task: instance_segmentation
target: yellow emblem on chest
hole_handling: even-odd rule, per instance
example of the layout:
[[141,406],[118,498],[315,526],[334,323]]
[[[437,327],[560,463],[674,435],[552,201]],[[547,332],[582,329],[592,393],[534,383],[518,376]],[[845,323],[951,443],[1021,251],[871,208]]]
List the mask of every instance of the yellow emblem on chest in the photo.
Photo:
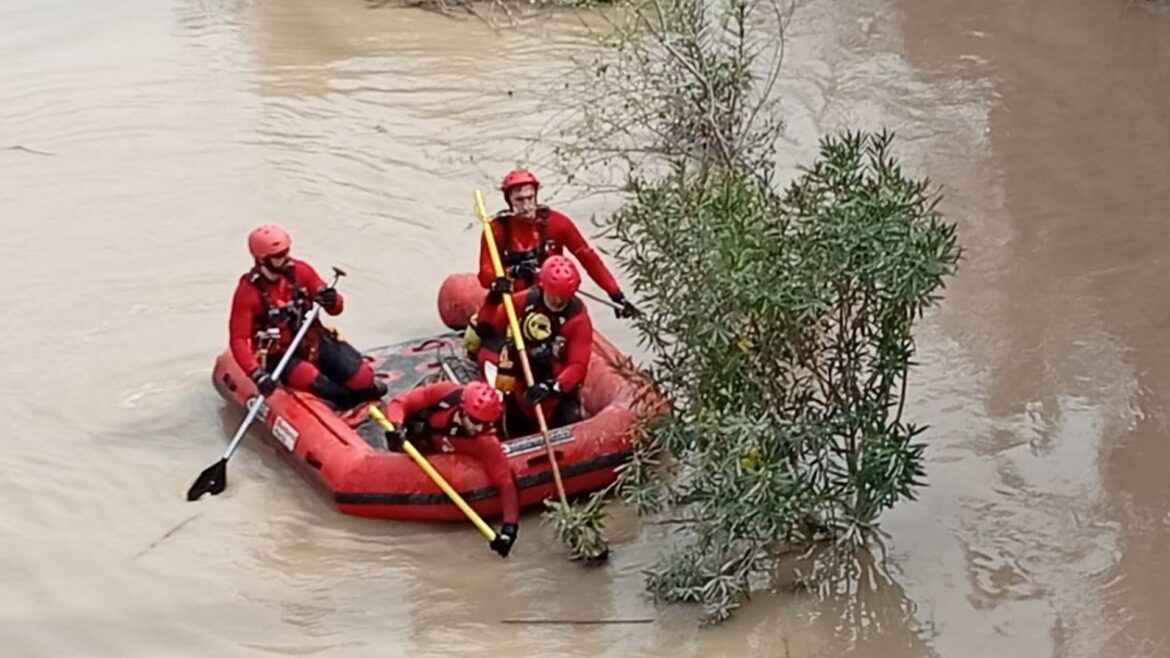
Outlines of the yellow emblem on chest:
[[532,313],[525,318],[523,328],[526,339],[534,341],[543,341],[548,339],[552,334],[552,321],[548,316],[542,313]]

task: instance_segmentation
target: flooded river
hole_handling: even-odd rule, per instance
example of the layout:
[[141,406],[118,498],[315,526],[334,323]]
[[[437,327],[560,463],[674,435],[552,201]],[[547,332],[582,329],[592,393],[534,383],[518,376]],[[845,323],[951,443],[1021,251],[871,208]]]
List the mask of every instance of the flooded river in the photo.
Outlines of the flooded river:
[[[474,267],[476,238],[469,196],[518,162],[548,164],[540,137],[569,57],[589,41],[572,12],[544,14],[500,25],[350,0],[8,0],[0,6],[0,252],[7,279],[0,351],[4,457],[0,461],[0,654],[15,656],[323,656],[556,655],[657,656],[1170,656],[1169,305],[1170,282],[1170,6],[1133,0],[878,0],[801,2],[793,15],[782,89],[785,169],[809,160],[821,133],[849,127],[896,129],[907,167],[940,183],[967,252],[961,271],[920,329],[922,365],[913,378],[911,415],[929,425],[929,488],[888,515],[889,555],[841,587],[793,591],[782,577],[722,627],[699,629],[693,608],[658,606],[644,593],[641,571],[655,556],[661,531],[621,514],[614,523],[615,556],[605,568],[586,571],[565,561],[550,531],[528,515],[512,558],[499,561],[468,526],[380,522],[341,516],[263,441],[247,441],[232,461],[227,492],[192,505],[182,495],[196,474],[216,459],[241,416],[225,406],[208,382],[213,359],[225,344],[227,310],[236,279],[249,266],[244,237],[257,222],[278,221],[291,229],[296,253],[320,267],[346,267],[344,332],[359,347],[406,339],[435,328],[434,294],[445,273]],[[585,199],[549,179],[552,201],[583,222],[613,201]],[[504,620],[533,618],[654,619],[652,624],[589,626],[511,625]],[[600,310],[599,328],[632,351],[635,336]]]

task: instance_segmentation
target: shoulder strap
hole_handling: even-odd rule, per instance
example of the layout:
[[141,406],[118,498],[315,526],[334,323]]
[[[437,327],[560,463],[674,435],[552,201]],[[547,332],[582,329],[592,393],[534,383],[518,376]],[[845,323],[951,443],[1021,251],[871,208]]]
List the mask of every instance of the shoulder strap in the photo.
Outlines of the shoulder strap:
[[409,434],[422,435],[430,431],[430,418],[434,413],[451,409],[459,405],[462,400],[462,387],[454,390],[439,401],[409,414],[405,420]]
[[270,283],[266,277],[260,272],[259,265],[256,265],[243,276],[242,280],[253,286],[256,290],[264,307],[262,311],[265,312],[274,307],[270,295]]
[[583,302],[578,297],[574,296],[559,314],[562,317],[567,320],[581,313],[585,309]]
[[550,251],[554,250],[558,245],[557,240],[549,237],[549,227],[552,210],[549,207],[543,205],[538,207],[537,212],[537,222],[539,242],[537,249],[542,263],[548,256]]
[[454,390],[433,406],[434,409],[441,410],[448,410],[461,404],[463,391],[462,387],[461,387]]

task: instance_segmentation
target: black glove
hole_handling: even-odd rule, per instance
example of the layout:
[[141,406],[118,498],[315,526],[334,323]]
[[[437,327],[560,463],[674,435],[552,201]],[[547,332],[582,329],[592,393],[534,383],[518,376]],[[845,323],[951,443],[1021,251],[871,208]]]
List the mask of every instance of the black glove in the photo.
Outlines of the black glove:
[[504,523],[497,534],[495,539],[490,542],[490,548],[495,551],[502,557],[507,557],[515,541],[518,534],[518,524],[511,523]]
[[530,284],[534,282],[539,274],[540,265],[536,260],[530,259],[519,262],[509,269],[509,274],[512,279],[523,279]]
[[260,393],[266,398],[272,395],[275,391],[277,387],[277,382],[265,368],[261,367],[257,367],[250,375]]
[[550,381],[541,382],[532,387],[528,388],[523,395],[523,402],[530,406],[534,406],[543,400],[555,394],[559,394],[561,390],[559,383],[555,380],[548,380]]
[[486,298],[487,303],[494,305],[500,304],[503,299],[503,294],[513,292],[513,285],[511,280],[505,277],[498,277],[492,281],[489,287],[489,291]]
[[396,452],[402,452],[402,443],[406,440],[407,436],[405,428],[400,425],[393,430],[388,430],[383,433],[389,450]]
[[626,298],[623,293],[619,291],[610,295],[610,299],[616,304],[621,305],[621,309],[614,309],[615,317],[620,318],[631,318],[641,315],[640,311],[630,302]]
[[315,298],[315,301],[325,308],[330,309],[334,308],[337,304],[339,300],[338,291],[332,287],[324,287],[317,291]]
[[512,281],[506,277],[498,277],[491,282],[490,287],[490,291],[496,293],[509,293],[513,291]]

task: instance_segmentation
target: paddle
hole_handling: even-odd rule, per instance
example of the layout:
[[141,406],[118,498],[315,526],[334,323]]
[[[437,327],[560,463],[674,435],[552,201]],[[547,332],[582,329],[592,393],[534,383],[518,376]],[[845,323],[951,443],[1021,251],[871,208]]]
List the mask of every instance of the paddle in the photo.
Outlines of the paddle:
[[[477,528],[489,542],[494,541],[497,536],[495,532],[463,499],[434,468],[424,456],[408,441],[408,440],[402,439],[402,445],[404,450],[415,462],[448,497],[467,517]],[[376,404],[371,404],[368,408],[370,416],[374,418],[387,432],[395,432],[395,426],[383,413]]]
[[[535,383],[511,295],[506,293],[502,298],[507,312],[513,338],[521,363],[527,386],[534,387]],[[538,402],[534,407],[546,452],[550,462],[555,484],[562,506],[569,507],[557,460],[550,440],[548,426],[541,406]],[[505,274],[502,264],[481,191],[477,189],[474,193],[477,212],[482,225],[485,240],[489,250],[496,276],[504,278]]]
[[624,308],[621,304],[617,304],[611,300],[603,298],[584,290],[578,290],[577,294],[590,299],[607,306],[615,310],[623,310]]
[[[228,461],[246,434],[247,430],[258,414],[263,405],[263,395],[256,395],[247,402],[248,412],[220,460],[206,469],[200,474],[187,492],[188,501],[196,501],[206,493],[217,495],[225,490],[227,475],[226,467]],[[321,308],[320,304],[314,303],[271,375],[274,380],[278,381],[281,374],[302,340],[319,315]],[[340,277],[346,274],[342,269],[333,266],[334,278],[328,287],[335,287]]]

